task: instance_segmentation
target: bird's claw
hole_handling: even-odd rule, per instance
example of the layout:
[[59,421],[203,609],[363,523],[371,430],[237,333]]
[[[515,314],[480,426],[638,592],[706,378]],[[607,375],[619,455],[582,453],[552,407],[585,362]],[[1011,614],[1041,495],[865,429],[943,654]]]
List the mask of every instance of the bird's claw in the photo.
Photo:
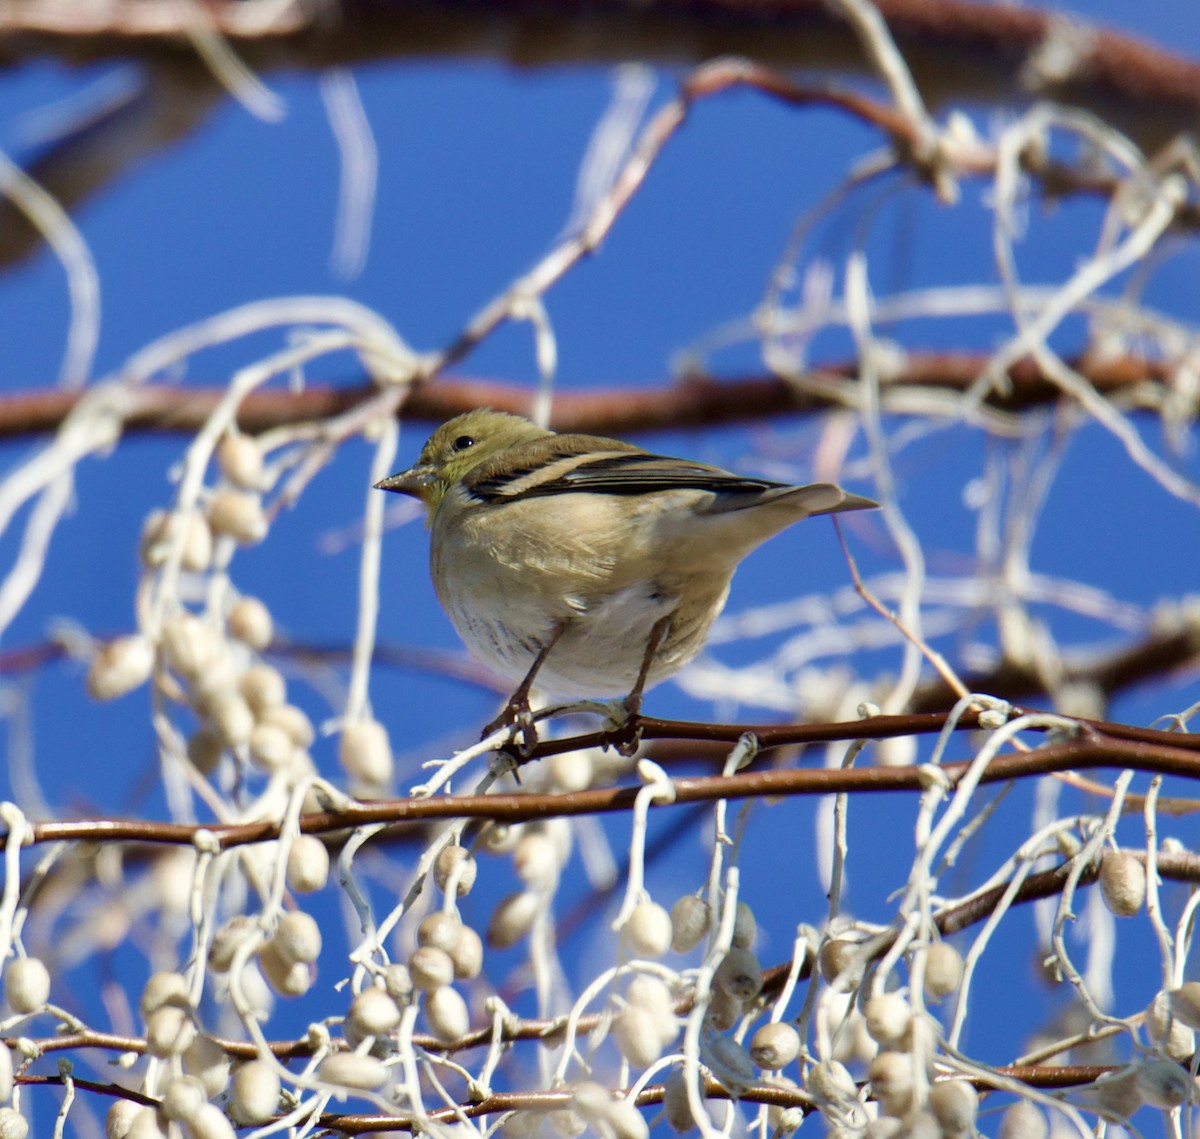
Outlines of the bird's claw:
[[510,741],[523,759],[529,757],[536,747],[539,738],[533,714],[527,699],[514,699],[508,702],[499,715],[484,728],[481,738],[484,738],[503,728],[512,727]]
[[642,694],[630,694],[622,699],[612,701],[609,722],[612,732],[621,734],[624,738],[613,744],[619,755],[628,758],[636,754],[641,745],[642,729],[639,720],[642,704]]

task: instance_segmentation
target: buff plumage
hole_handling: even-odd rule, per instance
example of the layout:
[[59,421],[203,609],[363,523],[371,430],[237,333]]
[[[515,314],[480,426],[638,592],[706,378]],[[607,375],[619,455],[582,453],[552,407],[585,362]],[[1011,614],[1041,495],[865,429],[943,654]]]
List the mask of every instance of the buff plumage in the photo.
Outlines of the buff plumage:
[[875,502],[828,483],[794,486],[745,477],[692,461],[651,454],[629,443],[598,436],[553,433],[519,417],[482,408],[454,418],[434,431],[414,466],[379,483],[380,488],[417,496],[427,507],[431,532],[431,571],[438,598],[467,646],[499,674],[522,683],[507,711],[514,718],[524,709],[532,686],[554,698],[626,696],[632,713],[639,707],[642,690],[674,674],[701,650],[711,624],[722,610],[737,564],[762,542],[804,517],[875,507]]

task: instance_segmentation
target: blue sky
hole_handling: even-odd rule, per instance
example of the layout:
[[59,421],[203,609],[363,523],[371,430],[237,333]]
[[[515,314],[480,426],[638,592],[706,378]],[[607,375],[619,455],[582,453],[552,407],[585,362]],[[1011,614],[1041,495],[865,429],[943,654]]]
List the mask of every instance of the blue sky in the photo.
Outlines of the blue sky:
[[[437,61],[363,66],[353,72],[379,153],[379,177],[366,267],[349,281],[330,268],[340,169],[315,77],[286,72],[265,77],[288,107],[282,123],[265,124],[225,99],[190,137],[140,161],[74,215],[97,267],[102,293],[102,327],[94,374],[104,375],[149,341],[188,323],[266,296],[343,293],[380,312],[420,351],[445,346],[476,310],[551,247],[570,215],[579,162],[611,95],[613,75],[597,67],[518,71],[496,62]],[[545,298],[557,336],[562,389],[663,384],[679,351],[756,307],[793,224],[880,138],[835,113],[787,110],[745,91],[700,105],[600,250]],[[1134,470],[1112,439],[1093,427],[1071,440],[1033,547],[1035,571],[1093,582],[1142,609],[1193,588],[1196,515]],[[182,439],[129,439],[109,458],[87,460],[78,471],[75,512],[58,529],[42,583],[5,638],[7,649],[41,641],[57,621],[77,622],[101,637],[133,625],[137,538],[146,511],[168,503]],[[353,638],[358,548],[353,540],[368,480],[369,448],[352,441],[273,528],[269,541],[237,556],[237,587],[270,600],[280,626],[296,640],[343,647]],[[70,662],[14,683],[30,702],[35,768],[53,813],[162,813],[145,692],[108,707],[82,703],[82,667]],[[882,205],[871,247],[875,291],[993,279],[987,192],[968,183],[958,209],[936,207],[923,190],[898,190]],[[962,489],[980,474],[986,444],[981,434],[959,429],[915,441],[897,459],[904,508],[934,573],[959,572],[973,554],[975,518]],[[496,707],[493,692],[409,670],[379,670],[371,691],[377,716],[392,724],[406,787],[418,762],[472,740]],[[62,355],[67,316],[62,268],[44,249],[0,276],[0,391],[52,383]],[[812,804],[760,812],[743,854],[769,936],[764,956],[784,957],[796,912],[820,913],[820,886],[809,876],[779,900],[769,870],[783,843],[802,872],[811,855]],[[821,521],[784,535],[754,557],[737,577],[730,613],[848,584],[831,526]],[[427,582],[425,531],[415,522],[387,534],[381,641],[402,646],[462,651]],[[776,461],[803,480],[819,428],[792,420],[737,430],[651,437],[646,445],[755,472]],[[38,152],[31,114],[111,78],[115,68],[69,69],[41,61],[0,77],[0,144],[18,162]],[[1100,209],[1085,202],[1034,215],[1021,254],[1025,280],[1060,281],[1094,241]],[[1093,4],[1079,14],[1121,24],[1186,54],[1200,54],[1200,9],[1179,0],[1163,5]],[[504,328],[462,364],[461,373],[533,385],[538,377],[531,333],[527,326]],[[1200,281],[1194,241],[1157,269],[1146,293],[1153,306],[1192,322]],[[881,800],[864,804],[855,820],[869,862],[911,841],[911,813]],[[279,343],[271,336],[204,354],[188,366],[185,382],[217,383]],[[669,683],[649,695],[647,711],[666,716],[774,716],[745,704],[716,708]],[[986,322],[920,326],[914,343],[991,347],[999,327]],[[1114,712],[1140,723],[1195,699],[1185,680],[1173,691],[1121,700]],[[840,283],[847,236],[862,213],[852,212],[818,231],[806,257],[827,256]],[[870,524],[853,539],[864,573],[895,570],[895,550]],[[694,883],[700,842],[681,843],[659,869],[666,893]],[[753,343],[714,356],[717,372],[736,376],[759,365]],[[713,649],[729,665],[762,658],[782,637]],[[338,683],[298,696],[318,723],[337,713],[326,698]],[[1079,618],[1054,618],[1065,640],[1094,640],[1100,628]],[[429,425],[403,425],[398,467],[414,457]],[[339,356],[314,382],[359,382],[352,360]],[[1016,952],[995,967],[1025,985],[1033,959]],[[997,1057],[1020,1049],[1004,1024],[987,1025]],[[1019,794],[1005,816],[1018,831],[1032,806]],[[654,106],[673,95],[675,75],[658,74]],[[9,443],[0,461],[11,470],[31,445]],[[332,742],[322,741],[314,758],[332,772]],[[0,539],[0,565],[8,565],[15,547],[10,534]],[[967,107],[983,132],[994,109]],[[861,461],[854,490],[873,493]],[[848,340],[829,339],[829,356],[848,353]],[[863,916],[881,900],[862,892]],[[1156,447],[1157,424],[1138,425]],[[1194,453],[1179,462],[1195,476]],[[855,866],[851,881],[873,880]]]

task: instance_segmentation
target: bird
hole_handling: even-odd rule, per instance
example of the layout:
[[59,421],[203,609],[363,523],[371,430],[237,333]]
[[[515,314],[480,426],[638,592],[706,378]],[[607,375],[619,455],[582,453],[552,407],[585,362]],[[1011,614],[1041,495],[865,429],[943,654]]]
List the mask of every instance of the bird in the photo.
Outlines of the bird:
[[479,659],[519,687],[483,735],[510,724],[522,725],[526,746],[533,739],[530,693],[561,700],[623,697],[628,719],[640,713],[645,690],[677,672],[698,654],[726,601],[734,572],[745,557],[765,541],[802,518],[878,507],[878,503],[829,483],[791,485],[742,475],[693,461],[654,454],[626,441],[586,434],[554,432],[516,415],[481,407],[450,419],[433,432],[412,466],[375,484],[377,488],[412,496],[425,505],[430,532],[430,570],[437,597],[462,640]]

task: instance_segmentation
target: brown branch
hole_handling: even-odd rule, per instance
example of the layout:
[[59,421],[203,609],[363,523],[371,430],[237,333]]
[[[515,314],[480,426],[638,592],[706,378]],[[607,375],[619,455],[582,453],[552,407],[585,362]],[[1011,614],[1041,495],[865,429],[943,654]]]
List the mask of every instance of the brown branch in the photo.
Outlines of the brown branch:
[[[119,1035],[88,1029],[32,1041],[41,1054],[90,1048],[144,1054],[147,1048],[144,1038]],[[933,916],[941,935],[949,937],[985,920],[992,912],[1009,887],[1005,882],[965,902],[943,908]],[[1059,894],[1070,872],[1070,864],[1064,864],[1028,875],[1010,902],[1015,907]],[[566,1018],[517,1018],[502,1027],[500,1039],[507,1044],[522,1041],[555,1041],[565,1030]],[[496,1029],[490,1022],[449,1043],[428,1033],[414,1033],[413,1045],[431,1052],[447,1055],[491,1045]],[[1200,883],[1200,854],[1157,852],[1156,868],[1163,879],[1194,884]],[[319,1044],[306,1034],[298,1039],[268,1042],[272,1054],[281,1060],[311,1057]],[[1068,1079],[1066,1069],[1025,1066],[1026,1075],[1017,1075],[1017,1068],[1003,1068],[998,1070],[1041,1087],[1062,1086],[1052,1081]],[[762,992],[768,996],[778,991],[791,971],[791,962],[783,962],[762,970]],[[213,1037],[214,1042],[231,1057],[250,1060],[258,1054],[254,1042]],[[585,1013],[576,1020],[576,1036],[586,1037],[608,1013]],[[1084,889],[1097,883],[1100,869],[1096,863],[1078,873],[1077,888]],[[677,1015],[686,1016],[692,1007],[692,996],[686,993],[675,1006]],[[886,938],[874,944],[873,960],[883,957],[892,945]],[[811,975],[811,961],[804,962],[798,977],[803,981]],[[10,1046],[18,1044],[15,1038],[4,1042]],[[1144,860],[1143,852],[1129,851]]]
[[[277,12],[271,24],[240,0],[209,0],[205,7],[214,24],[253,68],[318,68],[374,59],[455,55],[498,57],[526,66],[636,59],[675,65],[732,53],[791,70],[807,67],[864,69],[862,51],[850,28],[821,0],[667,0],[633,6],[613,0],[547,6],[537,0],[498,0],[449,4],[417,0],[397,0],[385,5],[362,0],[316,5],[298,2]],[[1122,114],[1144,139],[1161,140],[1192,127],[1200,107],[1200,64],[1115,31],[1088,28],[1073,16],[1075,64],[1055,80],[1028,70],[1029,56],[1062,30],[1056,12],[966,0],[876,0],[929,100],[1045,97]],[[65,8],[56,0],[22,0],[0,8],[0,59],[14,63],[49,54],[75,64],[135,56],[153,60],[193,62],[188,36],[189,13],[172,3],[129,0]]]
[[[555,396],[552,425],[559,430],[586,430],[617,434],[720,425],[815,413],[835,406],[834,401],[769,375],[724,379],[694,374],[666,385],[623,388],[600,385],[585,391],[559,391]],[[252,393],[241,405],[237,420],[243,431],[256,434],[278,426],[332,417],[357,406],[378,392],[372,383],[342,387],[309,384],[304,391],[269,390]],[[490,379],[457,376],[414,387],[402,410],[405,418],[436,423],[478,406],[528,414],[535,398],[529,387]],[[226,393],[226,388],[149,384],[130,391],[125,433],[191,434],[200,428]],[[1080,356],[1066,361],[1102,394],[1128,407],[1154,410],[1160,408],[1175,369],[1167,362],[1127,356],[1099,361]],[[962,392],[978,380],[990,360],[982,352],[911,352],[884,394],[907,387]],[[0,438],[15,438],[55,431],[81,398],[80,394],[46,386],[0,397]],[[1061,390],[1028,358],[1010,368],[1011,391],[987,397],[989,407],[1014,412],[1050,404],[1061,398]],[[858,371],[854,361],[836,361],[814,367],[813,374],[853,380]]]
[[[639,786],[588,789],[580,792],[445,796],[356,802],[341,810],[306,814],[300,821],[301,832],[319,834],[362,825],[408,826],[437,819],[477,819],[514,822],[632,810]],[[1200,779],[1200,736],[1080,720],[1080,736],[1029,750],[995,757],[982,775],[983,784],[1079,770],[1114,768]],[[635,738],[735,742],[746,733],[754,734],[763,750],[807,743],[921,734],[939,731],[946,721],[945,714],[878,716],[857,722],[810,725],[729,725],[641,719],[619,729],[539,742],[532,759],[581,749],[625,744]],[[927,781],[923,768],[910,767],[866,767],[841,770],[803,768],[749,769],[733,775],[680,776],[672,779],[677,804],[789,795],[853,794],[923,790]],[[31,841],[123,841],[192,846],[199,830],[208,831],[222,850],[279,838],[280,823],[270,820],[238,824],[185,824],[117,818],[32,823]],[[941,765],[951,786],[967,772],[969,760]],[[961,730],[978,727],[978,715],[965,714],[956,726]]]
[[[439,1123],[516,1111],[540,1113],[571,1109],[575,1089],[568,1087],[562,1089],[515,1092],[494,1092],[481,1099],[429,1111],[424,1119]],[[1065,1088],[1089,1084],[1116,1070],[1116,1066],[1094,1065],[1016,1065],[993,1068],[996,1079],[1018,1080],[1030,1087],[1046,1089]],[[426,1124],[406,1116],[328,1112],[320,1117],[319,1125],[341,1134],[353,1134],[422,1131]],[[801,1089],[758,1084],[738,1092],[736,1098],[742,1102],[800,1109],[807,1114],[813,1110],[812,1098]],[[79,1088],[152,1106],[158,1102],[132,1089],[72,1077],[72,1083]],[[662,1104],[666,1085],[656,1084],[645,1087],[635,1099],[639,1108]],[[19,1075],[15,1082],[22,1085],[64,1086],[66,1080],[60,1075]],[[703,1079],[703,1098],[719,1100],[733,1098],[733,1094],[712,1078]],[[973,1081],[984,1092],[992,1087],[983,1076]]]
[[[1107,653],[1064,650],[1058,683],[1081,683],[1093,685],[1106,700],[1135,685],[1142,684],[1196,664],[1200,653],[1200,630],[1181,620],[1177,627],[1156,631],[1141,640],[1124,645]],[[1052,694],[1046,677],[1036,669],[1002,661],[990,672],[960,676],[971,692],[984,692],[1009,700],[1018,701]],[[927,712],[946,707],[955,697],[942,679],[934,678],[920,688],[911,701],[913,712]]]
[[[863,72],[864,55],[855,33],[821,0],[670,0],[632,7],[606,0],[546,9],[535,0],[440,6],[426,0],[382,6],[359,0],[331,1],[321,8],[297,2],[265,23],[260,5],[213,0],[204,6],[209,19],[255,69],[324,67],[380,57],[436,53],[514,52],[523,64],[585,58],[702,60],[737,56],[702,67],[684,88],[689,100],[745,83],[795,104],[832,104],[886,131],[902,159],[926,171],[922,128],[889,105],[856,93],[797,85],[781,77],[807,63],[822,71]],[[879,5],[929,102],[1028,102],[1031,94],[1097,110],[1152,151],[1191,128],[1200,102],[1200,65],[1119,33],[1087,28],[1072,15],[1069,25],[1055,12],[1014,10],[963,0],[881,0]],[[191,46],[194,15],[161,0],[121,0],[71,13],[49,0],[25,0],[0,7],[0,65],[39,54],[65,54],[75,62],[134,55],[146,61],[141,87],[61,135],[33,159],[29,173],[63,205],[73,208],[149,153],[192,132],[223,94]],[[11,204],[0,199],[0,265],[18,261],[40,245],[41,236]],[[1116,180],[1053,163],[1038,170],[1050,195],[1115,192]],[[1030,64],[1047,44],[1059,60],[1073,51],[1072,65],[1048,76]],[[988,173],[988,161],[958,155],[954,173]],[[1177,223],[1200,225],[1200,209],[1185,202]]]

